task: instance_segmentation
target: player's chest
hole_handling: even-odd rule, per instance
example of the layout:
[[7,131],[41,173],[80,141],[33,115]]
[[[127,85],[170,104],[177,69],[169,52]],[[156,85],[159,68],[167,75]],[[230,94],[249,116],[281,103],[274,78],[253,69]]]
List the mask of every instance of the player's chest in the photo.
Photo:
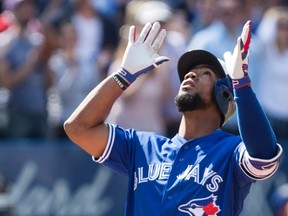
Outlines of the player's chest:
[[[223,169],[223,167],[230,165],[226,155],[223,154],[222,158],[216,155],[218,153],[210,149],[204,149],[199,146],[191,145],[187,143],[180,148],[175,150],[164,148],[159,151],[143,152],[143,155],[138,155],[135,163],[134,174],[135,179],[134,180],[135,186],[150,184],[155,184],[164,185],[169,188],[177,185],[186,187],[203,186],[212,191],[217,190],[219,184],[227,174],[222,172],[230,169]],[[142,160],[138,159],[142,157]]]

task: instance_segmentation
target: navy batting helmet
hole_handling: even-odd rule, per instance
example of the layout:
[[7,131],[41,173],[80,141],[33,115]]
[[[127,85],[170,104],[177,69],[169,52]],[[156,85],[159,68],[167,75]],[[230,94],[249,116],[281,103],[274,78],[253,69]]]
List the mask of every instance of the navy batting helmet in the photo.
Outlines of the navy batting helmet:
[[180,58],[178,62],[178,72],[181,83],[184,80],[184,76],[188,73],[191,68],[197,65],[202,64],[206,64],[212,67],[215,74],[219,77],[214,86],[214,93],[217,104],[222,117],[221,124],[222,125],[227,122],[230,117],[232,116],[235,111],[236,106],[235,103],[231,78],[225,73],[226,67],[224,61],[220,60],[211,53],[207,51],[203,50],[192,50],[183,54]]

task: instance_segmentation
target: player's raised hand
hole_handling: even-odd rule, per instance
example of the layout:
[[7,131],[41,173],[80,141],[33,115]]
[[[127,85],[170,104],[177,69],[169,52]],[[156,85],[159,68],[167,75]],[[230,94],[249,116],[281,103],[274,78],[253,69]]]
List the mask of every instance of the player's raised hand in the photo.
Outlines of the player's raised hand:
[[251,20],[250,20],[246,22],[243,28],[241,36],[241,40],[240,45],[242,57],[243,64],[242,65],[244,72],[248,72],[248,60],[249,50],[251,39]]
[[160,31],[161,25],[157,22],[153,23],[147,23],[143,28],[138,38],[136,38],[136,27],[131,25],[129,32],[128,44],[125,51],[122,61],[121,67],[117,73],[130,84],[133,82],[141,75],[148,72],[156,67],[158,67],[164,62],[170,60],[165,56],[160,56],[158,53],[161,46],[165,38],[166,34],[166,29],[161,29]]
[[[243,27],[243,29],[241,35],[237,40],[237,43],[234,49],[233,54],[232,53],[228,51],[224,53],[224,58],[228,75],[233,79],[238,81],[233,82],[234,86],[241,87],[248,85],[250,85],[251,82],[249,78],[247,73],[248,69],[248,62],[249,50],[251,38],[251,22],[249,19]],[[239,81],[239,79],[243,79],[241,78],[246,78],[244,79]]]
[[237,40],[237,43],[234,49],[233,55],[232,53],[228,51],[224,53],[224,57],[227,69],[229,76],[233,79],[239,79],[244,77],[244,72],[247,72],[248,68],[248,62],[249,50],[251,38],[251,22],[250,20],[245,23],[241,35]]

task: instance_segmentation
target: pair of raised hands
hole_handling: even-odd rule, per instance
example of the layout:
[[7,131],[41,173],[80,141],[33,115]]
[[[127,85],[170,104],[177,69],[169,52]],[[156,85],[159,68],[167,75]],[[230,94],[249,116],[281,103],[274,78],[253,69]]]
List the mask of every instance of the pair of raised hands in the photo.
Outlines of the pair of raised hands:
[[[165,56],[160,56],[158,53],[161,46],[164,40],[167,32],[163,29],[159,29],[161,28],[160,23],[156,22],[152,24],[148,22],[143,28],[138,38],[136,38],[136,27],[131,25],[129,32],[128,44],[125,51],[122,62],[121,67],[117,73],[130,85],[132,83],[141,75],[146,73],[153,69],[158,67],[163,63],[170,60]],[[246,76],[248,68],[248,58],[249,52],[248,52],[251,39],[251,22],[250,20],[246,22],[243,28],[241,36],[238,39],[233,53],[229,52],[224,52],[224,58],[228,75],[233,79],[237,80],[241,79]]]

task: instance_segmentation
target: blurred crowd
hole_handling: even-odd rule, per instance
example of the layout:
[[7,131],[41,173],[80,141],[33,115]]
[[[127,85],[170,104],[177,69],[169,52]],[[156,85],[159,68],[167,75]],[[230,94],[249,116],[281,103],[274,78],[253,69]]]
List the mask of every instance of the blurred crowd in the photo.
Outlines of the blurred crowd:
[[[243,24],[251,18],[253,35],[249,63],[249,70],[254,89],[267,114],[278,137],[288,139],[288,10],[287,1],[282,0],[168,0],[164,1],[126,0],[2,0],[1,4],[0,27],[0,138],[66,138],[62,124],[94,86],[119,67],[127,42],[127,33],[130,25],[135,25],[139,30],[147,22],[159,21],[168,33],[160,53],[169,57],[170,61],[133,84],[116,102],[108,118],[110,122],[119,124],[126,128],[132,127],[138,130],[150,130],[172,137],[177,131],[180,115],[175,109],[174,100],[179,84],[177,72],[177,60],[182,53],[190,49],[205,49],[215,54],[221,60],[225,51],[234,49],[236,39],[241,32]],[[222,129],[238,134],[236,115]]]
[[[180,116],[175,107],[174,100],[180,84],[177,72],[177,61],[182,53],[191,49],[206,49],[222,60],[224,51],[233,50],[243,25],[248,19],[252,19],[252,42],[249,61],[249,73],[253,83],[253,87],[279,139],[288,141],[288,0],[168,0],[164,1],[130,0],[2,0],[0,5],[0,139],[21,138],[44,138],[63,139],[67,138],[63,130],[63,123],[89,92],[102,80],[119,67],[127,42],[128,28],[133,24],[140,30],[146,22],[159,21],[167,31],[167,36],[160,53],[169,57],[170,61],[140,79],[124,92],[114,105],[107,121],[119,124],[125,128],[134,128],[138,130],[150,130],[171,137],[177,132]],[[222,129],[237,134],[237,117],[235,114]],[[280,192],[275,195],[274,201],[282,200]],[[281,206],[278,201],[274,206]],[[288,200],[286,195],[284,200]]]

